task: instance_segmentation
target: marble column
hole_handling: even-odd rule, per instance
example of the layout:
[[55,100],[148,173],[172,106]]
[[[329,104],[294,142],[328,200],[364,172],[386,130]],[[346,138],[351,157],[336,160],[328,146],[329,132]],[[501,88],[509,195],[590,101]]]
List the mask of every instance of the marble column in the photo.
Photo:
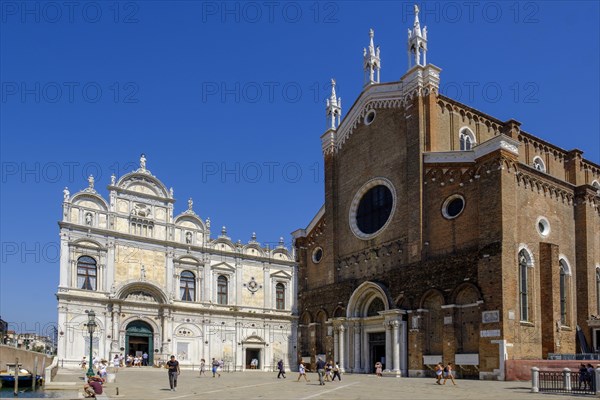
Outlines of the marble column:
[[270,266],[267,264],[263,264],[263,279],[264,307],[265,311],[271,309],[271,299],[272,287],[270,277]]
[[333,356],[334,362],[339,361],[339,355],[340,351],[339,346],[339,327],[334,327],[333,330]]
[[399,331],[400,321],[392,321],[391,324],[392,329],[393,357],[393,372],[399,373],[400,369],[400,365],[399,342],[400,342]]
[[108,249],[106,263],[106,274],[105,278],[106,282],[106,291],[112,291],[113,286],[115,282],[115,246],[114,242],[108,243]]
[[174,253],[172,249],[168,248],[167,247],[166,267],[165,271],[166,275],[166,284],[167,294],[168,298],[177,298],[178,293],[175,291],[174,286],[177,282],[174,282],[174,262],[173,264]]
[[338,341],[339,351],[338,359],[333,361],[337,361],[339,362],[339,366],[342,373],[345,372],[345,351],[344,338],[346,329],[343,325],[339,327]]
[[361,352],[360,351],[361,345],[360,341],[361,337],[361,329],[359,324],[357,323],[354,327],[354,367],[353,372],[360,372],[360,367],[361,355],[360,357]]
[[60,274],[59,272],[60,281],[59,286],[65,288],[71,286],[70,283],[71,269],[69,243],[68,236],[65,234],[61,234],[60,241]]
[[386,340],[385,349],[385,370],[389,372],[392,368],[392,348],[391,327],[388,320],[383,323],[385,331],[385,342]]

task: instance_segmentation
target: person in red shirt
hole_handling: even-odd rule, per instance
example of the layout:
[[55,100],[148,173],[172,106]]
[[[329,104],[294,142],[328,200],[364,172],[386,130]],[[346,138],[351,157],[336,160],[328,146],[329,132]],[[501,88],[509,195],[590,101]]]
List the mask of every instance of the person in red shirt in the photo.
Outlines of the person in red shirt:
[[103,392],[102,386],[103,380],[102,378],[96,376],[92,376],[88,378],[88,383],[84,385],[84,390],[86,399],[87,398],[93,398],[98,394],[102,394]]

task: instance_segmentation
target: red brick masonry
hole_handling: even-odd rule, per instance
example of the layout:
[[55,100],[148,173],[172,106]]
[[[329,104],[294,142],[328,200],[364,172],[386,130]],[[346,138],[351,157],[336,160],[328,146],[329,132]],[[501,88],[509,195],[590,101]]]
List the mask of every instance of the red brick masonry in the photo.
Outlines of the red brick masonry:
[[537,367],[541,370],[554,371],[561,371],[565,368],[569,368],[574,372],[578,371],[581,363],[591,363],[595,368],[600,362],[597,360],[506,360],[506,381],[526,381],[531,380],[531,367]]

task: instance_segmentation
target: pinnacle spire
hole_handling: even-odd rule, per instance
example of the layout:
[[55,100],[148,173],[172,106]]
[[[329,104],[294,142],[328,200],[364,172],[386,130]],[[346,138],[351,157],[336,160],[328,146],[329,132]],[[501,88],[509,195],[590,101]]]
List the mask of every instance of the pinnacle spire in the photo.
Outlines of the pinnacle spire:
[[380,82],[380,69],[381,67],[380,50],[379,46],[375,47],[374,42],[374,29],[369,30],[370,41],[368,49],[364,48],[363,53],[364,82],[365,86],[368,85]]
[[418,15],[420,10],[419,9],[417,5],[415,3],[414,8],[415,17],[413,27],[413,33],[416,35],[421,36],[420,22],[419,19]]
[[414,10],[415,16],[413,28],[408,30],[408,70],[413,66],[413,57],[414,59],[414,65],[418,65],[425,66],[427,63],[426,59],[427,45],[427,26],[421,29],[418,15],[419,13],[419,9],[417,5],[414,5]]
[[332,84],[331,94],[329,98],[326,102],[327,129],[335,129],[339,126],[341,114],[341,98],[337,97],[335,89],[336,85],[335,79],[331,79],[331,86]]

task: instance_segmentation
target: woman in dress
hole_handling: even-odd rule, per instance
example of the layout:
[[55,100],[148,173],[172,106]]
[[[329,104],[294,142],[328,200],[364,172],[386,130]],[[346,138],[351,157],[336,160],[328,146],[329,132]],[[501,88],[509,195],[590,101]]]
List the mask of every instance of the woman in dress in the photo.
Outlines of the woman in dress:
[[201,359],[200,366],[200,376],[202,376],[204,374],[206,377],[205,366],[205,359]]
[[301,362],[299,365],[299,376],[297,380],[297,382],[301,380],[299,379],[303,376],[306,381],[307,382],[311,382],[307,379],[306,374],[306,369],[303,363]]
[[381,362],[377,362],[375,365],[376,374],[378,377],[382,377],[382,366]]

